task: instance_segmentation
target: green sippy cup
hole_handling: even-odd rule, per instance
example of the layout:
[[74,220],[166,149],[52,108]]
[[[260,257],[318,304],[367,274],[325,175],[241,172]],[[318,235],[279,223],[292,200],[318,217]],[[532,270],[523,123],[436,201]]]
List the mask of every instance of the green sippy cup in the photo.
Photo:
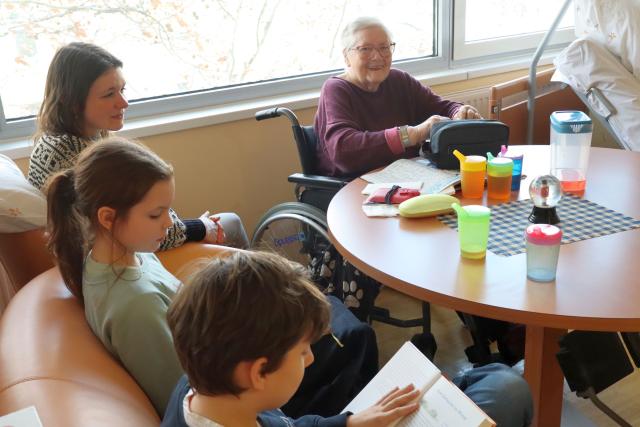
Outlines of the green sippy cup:
[[480,205],[473,205],[461,206],[457,203],[454,203],[450,206],[456,211],[458,219],[458,228],[461,256],[465,258],[474,259],[480,259],[485,258],[489,232],[490,218],[490,208]]

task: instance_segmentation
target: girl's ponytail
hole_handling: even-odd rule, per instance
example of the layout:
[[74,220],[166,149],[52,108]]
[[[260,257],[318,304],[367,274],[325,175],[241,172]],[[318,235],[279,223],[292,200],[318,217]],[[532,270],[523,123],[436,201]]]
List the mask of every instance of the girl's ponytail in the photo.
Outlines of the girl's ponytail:
[[63,279],[70,292],[82,301],[83,297],[82,290],[82,269],[88,246],[83,221],[77,210],[75,204],[77,196],[74,181],[75,174],[73,169],[68,169],[59,173],[51,178],[46,189],[48,212],[48,231],[49,235],[48,248],[55,257]]

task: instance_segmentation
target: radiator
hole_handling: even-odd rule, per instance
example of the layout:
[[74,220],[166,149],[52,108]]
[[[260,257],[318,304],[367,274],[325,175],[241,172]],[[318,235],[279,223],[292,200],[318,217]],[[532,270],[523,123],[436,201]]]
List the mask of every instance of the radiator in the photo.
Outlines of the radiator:
[[485,87],[483,88],[479,88],[463,91],[449,93],[442,96],[446,99],[474,106],[484,118],[489,118],[489,99],[490,87]]

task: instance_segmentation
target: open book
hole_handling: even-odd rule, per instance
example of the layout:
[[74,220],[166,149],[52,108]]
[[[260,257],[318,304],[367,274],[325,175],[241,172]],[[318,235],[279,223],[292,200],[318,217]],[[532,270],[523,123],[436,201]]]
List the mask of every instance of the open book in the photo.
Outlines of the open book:
[[360,412],[375,404],[378,400],[394,387],[403,387],[411,383],[422,392],[420,409],[396,423],[397,427],[486,427],[495,426],[495,422],[484,413],[476,404],[451,382],[443,376],[438,368],[410,342],[406,342],[361,392],[354,399],[344,410],[354,413]]

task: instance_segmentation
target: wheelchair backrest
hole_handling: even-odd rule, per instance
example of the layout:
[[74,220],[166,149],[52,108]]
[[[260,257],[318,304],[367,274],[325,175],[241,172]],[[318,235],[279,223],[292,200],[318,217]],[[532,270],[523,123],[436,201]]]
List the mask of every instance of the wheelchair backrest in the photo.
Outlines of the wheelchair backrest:
[[316,159],[317,139],[314,127],[312,126],[305,126],[293,125],[292,127],[294,135],[302,168],[302,173],[305,174],[316,175]]

